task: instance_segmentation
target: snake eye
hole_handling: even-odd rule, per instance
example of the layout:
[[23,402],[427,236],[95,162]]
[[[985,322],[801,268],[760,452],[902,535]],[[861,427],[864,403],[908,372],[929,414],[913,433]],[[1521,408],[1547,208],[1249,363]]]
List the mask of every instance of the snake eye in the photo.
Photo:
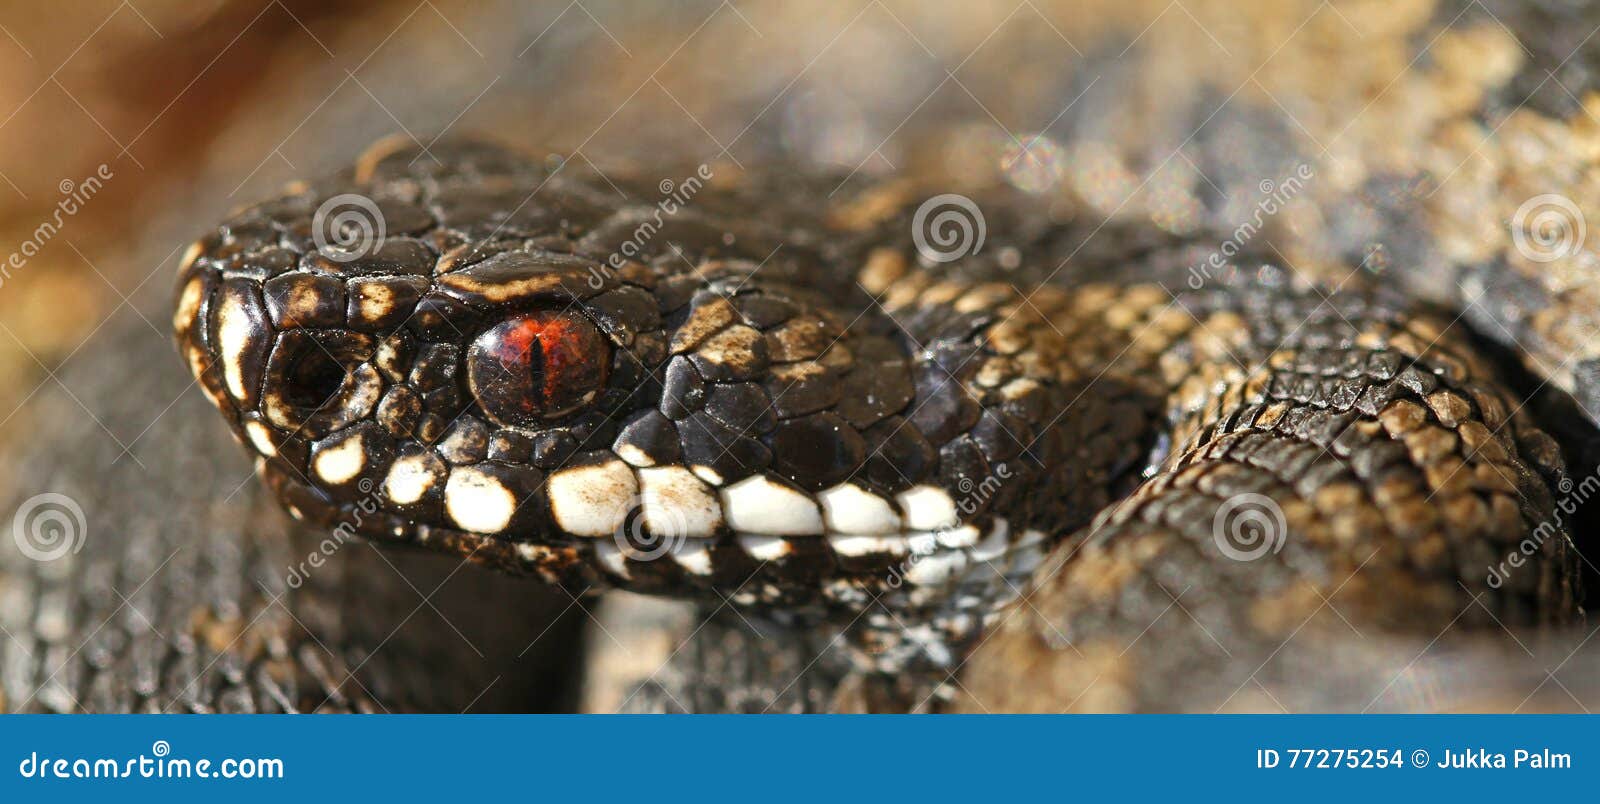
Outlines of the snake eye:
[[467,356],[468,382],[478,403],[491,418],[504,425],[534,425],[567,413],[591,401],[603,386],[610,359],[610,348],[592,323],[579,313],[560,311],[541,311],[508,319],[476,337]]

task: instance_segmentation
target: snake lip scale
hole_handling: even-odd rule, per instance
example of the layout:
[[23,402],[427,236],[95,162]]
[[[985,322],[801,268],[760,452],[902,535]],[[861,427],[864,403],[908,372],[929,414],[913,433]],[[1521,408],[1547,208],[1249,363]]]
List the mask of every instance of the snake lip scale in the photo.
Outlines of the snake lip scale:
[[[182,263],[173,322],[181,356],[291,514],[323,526],[445,551],[578,590],[612,587],[716,601],[769,612],[818,611],[850,623],[869,669],[951,665],[1037,571],[1046,583],[1077,583],[1082,610],[1111,606],[1116,584],[1142,573],[1171,573],[1180,554],[1230,580],[1245,572],[1334,582],[1386,540],[1398,545],[1369,570],[1393,591],[1371,616],[1405,628],[1476,594],[1508,621],[1558,621],[1575,616],[1575,557],[1563,530],[1501,588],[1484,588],[1479,562],[1547,519],[1562,460],[1553,441],[1521,418],[1489,365],[1433,311],[1378,288],[1317,289],[1244,254],[1194,289],[1188,281],[1198,245],[1151,233],[1110,231],[1114,253],[1073,257],[1065,225],[1043,225],[1025,193],[994,188],[977,195],[989,243],[957,260],[930,259],[912,233],[921,189],[889,181],[829,202],[826,183],[788,170],[718,171],[671,215],[661,216],[654,182],[623,180],[621,193],[593,175],[480,142],[436,146],[437,164],[389,141],[375,146],[347,173],[243,210],[196,243]],[[1245,497],[1265,503],[1274,551],[1230,564],[1217,514]]]

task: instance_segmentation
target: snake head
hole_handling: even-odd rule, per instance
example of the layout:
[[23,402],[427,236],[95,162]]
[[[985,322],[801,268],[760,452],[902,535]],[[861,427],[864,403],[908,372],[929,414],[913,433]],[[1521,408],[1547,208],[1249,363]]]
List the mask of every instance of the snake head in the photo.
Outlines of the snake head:
[[[736,594],[771,601],[867,598],[905,581],[953,582],[948,565],[931,559],[980,549],[992,559],[1006,555],[1026,534],[989,514],[1017,496],[1038,473],[1021,459],[1030,432],[1020,417],[1047,407],[1019,385],[987,408],[969,391],[983,317],[946,305],[901,327],[877,298],[908,267],[904,253],[857,248],[863,238],[828,220],[829,211],[780,201],[807,195],[701,165],[659,182],[633,183],[471,142],[422,152],[380,143],[348,173],[324,184],[293,184],[283,196],[241,211],[195,245],[183,263],[174,323],[178,344],[198,382],[257,461],[257,470],[293,515],[339,532],[424,545],[576,587],[613,585],[669,594]],[[906,565],[919,549],[930,561]]]

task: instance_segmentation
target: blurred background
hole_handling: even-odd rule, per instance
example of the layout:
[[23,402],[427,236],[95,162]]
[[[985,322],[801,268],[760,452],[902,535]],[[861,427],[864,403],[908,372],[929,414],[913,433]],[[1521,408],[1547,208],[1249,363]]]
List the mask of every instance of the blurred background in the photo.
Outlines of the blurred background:
[[[1229,230],[1257,204],[1263,186],[1306,164],[1318,178],[1272,222],[1268,242],[1301,272],[1342,276],[1347,265],[1378,273],[1402,258],[1421,293],[1454,297],[1459,287],[1436,282],[1464,263],[1503,263],[1568,296],[1593,294],[1594,248],[1537,265],[1508,252],[1507,218],[1533,192],[1559,192],[1585,203],[1597,197],[1592,28],[1584,3],[1324,0],[1000,0],[947,6],[890,0],[827,3],[691,0],[669,3],[238,0],[0,3],[0,256],[15,255],[0,273],[0,441],[27,433],[27,400],[69,362],[113,347],[129,325],[164,331],[172,272],[188,241],[234,207],[260,199],[288,180],[344,167],[371,140],[394,133],[426,144],[447,133],[475,131],[606,167],[668,155],[742,163],[776,156],[867,176],[918,167],[962,181],[1009,181],[1037,194],[1063,218],[1139,218],[1172,231]],[[1597,348],[1558,322],[1526,337],[1533,355]]]

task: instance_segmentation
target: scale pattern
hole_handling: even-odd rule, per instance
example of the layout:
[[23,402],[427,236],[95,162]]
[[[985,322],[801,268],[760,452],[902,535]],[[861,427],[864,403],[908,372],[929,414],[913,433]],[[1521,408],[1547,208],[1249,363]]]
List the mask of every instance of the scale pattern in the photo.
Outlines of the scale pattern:
[[[346,177],[245,210],[195,246],[182,271],[175,330],[193,371],[292,514],[324,524],[354,520],[362,534],[434,547],[583,591],[605,587],[729,602],[750,610],[849,622],[857,667],[880,674],[954,667],[1059,540],[1073,536],[1042,576],[1082,597],[1085,622],[1137,623],[1155,588],[1134,581],[1216,571],[1215,589],[1247,583],[1264,599],[1306,585],[1329,590],[1355,573],[1391,591],[1371,598],[1373,620],[1432,624],[1473,598],[1502,621],[1562,621],[1575,613],[1575,561],[1565,529],[1551,529],[1512,584],[1486,589],[1479,569],[1548,520],[1562,468],[1555,444],[1525,421],[1471,344],[1426,307],[1356,280],[1334,289],[1307,284],[1253,255],[1193,272],[1203,254],[1193,242],[1131,230],[1101,236],[1117,248],[1080,254],[1081,231],[1040,218],[1023,192],[997,188],[978,195],[990,248],[949,261],[929,251],[919,188],[907,181],[875,185],[829,202],[824,184],[773,171],[716,178],[704,167],[655,207],[590,175],[479,143],[444,148],[442,164],[381,143]],[[349,244],[327,210],[350,197],[364,201],[374,235]],[[1240,526],[1223,519],[1245,503],[1261,510]]]

